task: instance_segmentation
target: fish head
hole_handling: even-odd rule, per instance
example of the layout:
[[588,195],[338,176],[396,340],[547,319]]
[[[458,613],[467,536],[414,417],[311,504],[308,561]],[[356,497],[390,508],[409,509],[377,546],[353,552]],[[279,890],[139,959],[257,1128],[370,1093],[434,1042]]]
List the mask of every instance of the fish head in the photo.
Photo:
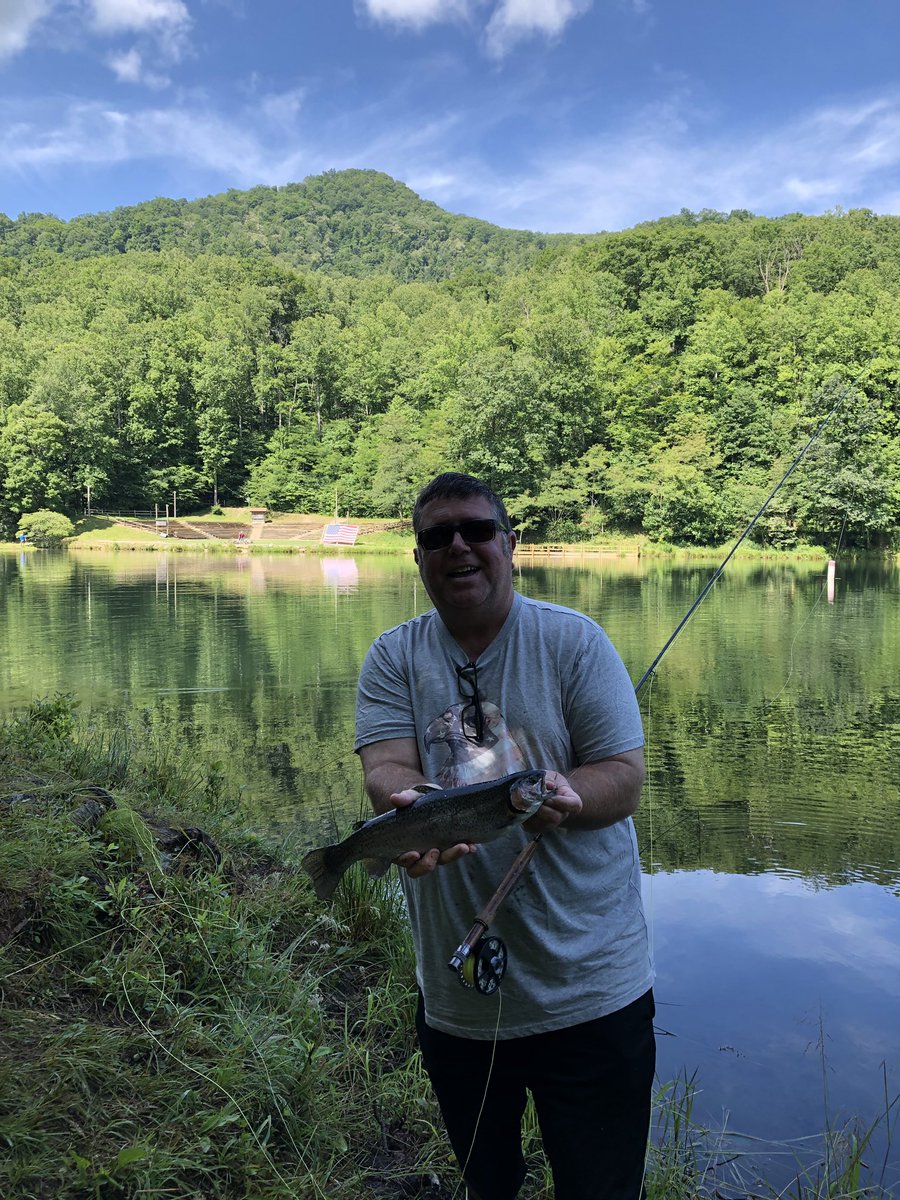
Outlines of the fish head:
[[524,819],[531,817],[540,807],[548,797],[549,793],[545,789],[545,773],[542,769],[520,773],[511,780],[509,792],[509,805],[512,812]]

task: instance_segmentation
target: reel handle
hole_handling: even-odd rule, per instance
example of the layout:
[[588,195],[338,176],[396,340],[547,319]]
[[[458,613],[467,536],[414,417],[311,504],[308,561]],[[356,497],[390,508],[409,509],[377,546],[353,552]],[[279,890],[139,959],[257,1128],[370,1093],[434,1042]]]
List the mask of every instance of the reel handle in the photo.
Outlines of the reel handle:
[[488,926],[480,918],[476,918],[471,928],[446,965],[450,970],[460,973],[477,943],[486,932]]

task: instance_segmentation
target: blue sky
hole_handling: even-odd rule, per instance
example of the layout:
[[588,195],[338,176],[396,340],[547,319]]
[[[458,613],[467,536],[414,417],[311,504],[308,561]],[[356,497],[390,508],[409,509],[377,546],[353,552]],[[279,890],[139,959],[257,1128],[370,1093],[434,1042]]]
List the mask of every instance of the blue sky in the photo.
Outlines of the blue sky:
[[900,213],[900,4],[892,0],[423,0],[0,0],[0,212],[40,211],[66,218],[164,195],[189,198],[258,184],[281,185],[330,168],[371,168],[387,172],[443,207],[510,227],[550,231],[619,229],[686,208],[745,209],[768,215],[858,207]]

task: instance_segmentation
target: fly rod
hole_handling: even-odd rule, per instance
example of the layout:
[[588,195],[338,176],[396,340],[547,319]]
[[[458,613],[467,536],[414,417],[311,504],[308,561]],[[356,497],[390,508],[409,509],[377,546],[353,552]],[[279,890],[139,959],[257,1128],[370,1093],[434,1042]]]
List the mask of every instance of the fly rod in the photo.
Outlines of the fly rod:
[[[542,835],[538,833],[520,852],[492,897],[474,920],[472,927],[446,965],[457,973],[462,984],[486,995],[492,994],[499,986],[505,972],[508,959],[506,947],[500,938],[487,936],[487,931],[500,905],[516,884],[533,856]],[[874,360],[875,355],[845,388],[748,523],[635,686],[635,695],[640,692],[680,633],[724,571],[731,558],[762,516],[773,499],[801,463],[828,423],[846,402],[851,390]]]
[[[659,652],[645,671],[635,686],[635,693],[639,693],[679,634],[724,571],[731,558],[765,512],[771,502],[802,461],[819,437],[825,427],[846,401],[852,385],[848,385],[808,439],[787,470],[773,488],[760,507],[747,524],[723,560],[698,595]],[[871,363],[871,359],[854,380],[854,385]]]

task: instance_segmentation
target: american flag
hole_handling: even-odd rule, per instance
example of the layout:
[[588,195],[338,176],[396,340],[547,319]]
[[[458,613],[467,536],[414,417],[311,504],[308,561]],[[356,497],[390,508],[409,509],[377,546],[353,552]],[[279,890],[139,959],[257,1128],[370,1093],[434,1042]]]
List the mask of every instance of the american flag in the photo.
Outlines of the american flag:
[[359,531],[359,526],[347,524],[330,524],[325,526],[321,540],[321,544],[328,545],[354,545]]

